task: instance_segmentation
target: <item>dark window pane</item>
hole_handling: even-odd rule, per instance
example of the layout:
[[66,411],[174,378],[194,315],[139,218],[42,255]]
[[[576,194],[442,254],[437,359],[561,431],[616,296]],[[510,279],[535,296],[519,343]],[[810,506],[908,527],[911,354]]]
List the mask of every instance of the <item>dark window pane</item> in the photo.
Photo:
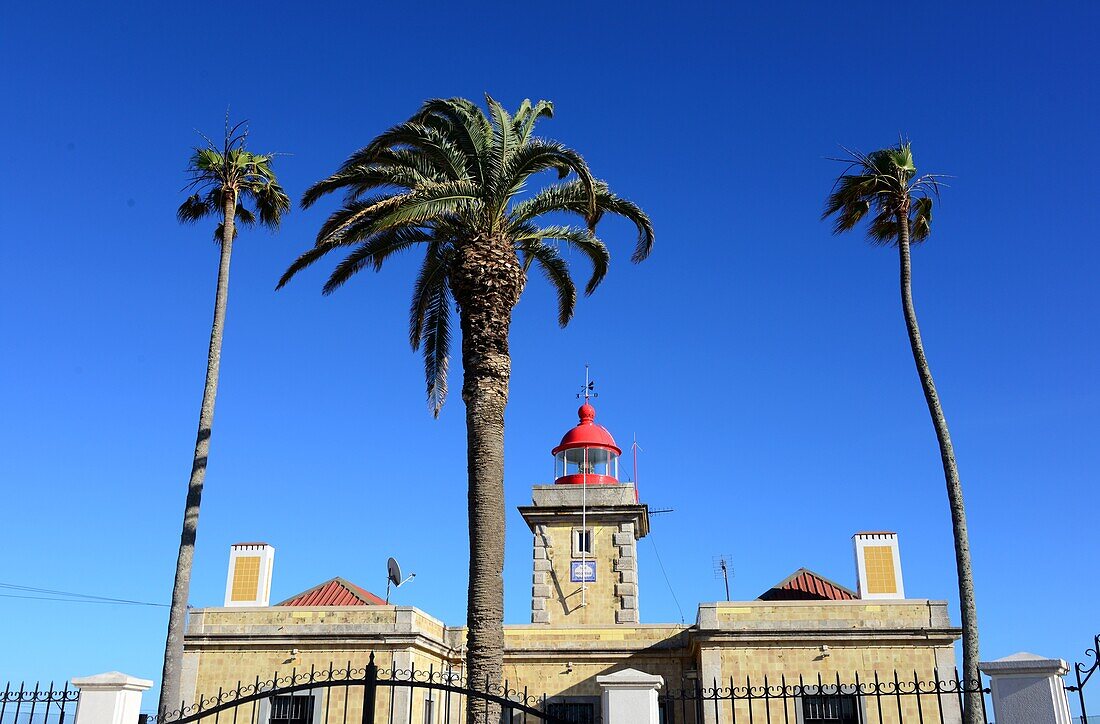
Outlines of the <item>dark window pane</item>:
[[312,724],[313,704],[313,696],[274,696],[270,701],[270,707],[269,724]]
[[546,704],[548,714],[571,724],[595,724],[595,705],[591,703],[569,702],[555,702]]
[[855,696],[839,695],[820,695],[816,696],[806,696],[802,698],[803,718],[805,724],[858,724],[857,711],[858,703]]

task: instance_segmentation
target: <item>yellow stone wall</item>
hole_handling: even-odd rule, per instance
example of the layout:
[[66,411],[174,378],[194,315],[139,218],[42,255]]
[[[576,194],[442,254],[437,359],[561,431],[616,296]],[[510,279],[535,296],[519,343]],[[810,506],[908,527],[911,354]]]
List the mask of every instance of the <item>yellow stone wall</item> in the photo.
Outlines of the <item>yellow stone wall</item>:
[[[361,679],[373,651],[376,665],[382,670],[406,671],[411,668],[439,671],[446,668],[451,650],[444,642],[446,629],[441,622],[416,609],[404,607],[362,606],[354,607],[204,609],[191,612],[184,653],[184,680],[194,682],[184,689],[188,704],[245,686],[255,685],[257,678],[264,689],[271,689],[269,682],[279,679],[276,688],[288,685],[292,676],[297,683],[308,681],[312,671],[318,683],[334,679]],[[314,692],[328,708],[329,722],[345,721],[360,722],[362,711],[362,686],[327,688],[319,686]],[[379,715],[390,712],[392,691],[399,706],[412,706],[415,721],[423,721],[424,692],[378,687],[376,711]],[[251,716],[253,704],[245,704],[237,716]]]
[[[754,686],[798,683],[815,684],[819,673],[824,681],[851,683],[858,673],[861,682],[891,679],[894,669],[911,682],[914,670],[922,681],[932,681],[938,665],[941,680],[953,678],[955,630],[946,621],[946,606],[941,602],[907,600],[864,602],[744,602],[704,604],[694,626],[559,623],[506,626],[505,677],[512,688],[550,697],[599,697],[598,676],[629,668],[663,676],[669,689],[699,684],[744,687],[748,676]],[[372,650],[381,669],[462,669],[463,628],[450,628],[419,610],[406,607],[210,609],[193,611],[185,644],[185,680],[194,681],[190,690],[211,697],[244,683],[313,670],[326,679],[330,663],[337,669],[365,667]],[[412,711],[413,721],[423,722],[425,690],[397,689],[393,703],[389,688],[379,688],[378,713]],[[716,716],[711,706],[700,720],[692,710],[676,720],[686,724],[716,724],[734,721],[730,702],[722,700]],[[755,701],[753,715],[763,721],[769,709],[774,721],[783,721],[783,702]],[[347,706],[348,721],[361,721],[361,689],[352,686]],[[344,721],[343,688],[329,699],[329,721]],[[936,696],[922,698],[925,721],[939,721]],[[883,724],[898,721],[896,699],[884,696]],[[945,722],[957,722],[957,707],[950,697],[943,697]],[[915,720],[917,698],[901,697],[902,714]],[[865,698],[868,721],[879,721],[874,697]],[[748,703],[737,702],[737,721],[748,721]],[[456,723],[461,714],[458,699],[451,700]],[[796,702],[785,703],[792,722]],[[442,708],[441,694],[432,694]]]
[[614,569],[614,560],[618,557],[617,548],[613,543],[613,534],[618,531],[618,525],[604,525],[589,519],[586,527],[593,530],[593,553],[590,558],[596,563],[596,582],[586,584],[585,599],[587,605],[582,607],[582,584],[570,582],[570,561],[581,559],[572,557],[572,535],[573,525],[547,526],[547,536],[550,542],[548,553],[551,562],[550,579],[551,593],[549,601],[550,623],[561,625],[614,624],[618,602],[615,596],[615,586],[620,576]]
[[664,676],[669,680],[679,680],[690,657],[686,626],[642,625],[630,626],[620,625],[551,627],[539,626],[510,626],[505,628],[505,676],[547,696],[599,696],[600,691],[595,677],[627,668],[633,668]]
[[[716,616],[708,617],[699,634],[700,685],[726,691],[736,686],[742,698],[735,702],[720,700],[717,715],[711,707],[701,721],[717,724],[748,720],[750,703],[744,699],[747,685],[755,686],[754,695],[762,696],[765,683],[771,687],[815,686],[820,683],[849,685],[859,681],[866,693],[874,693],[876,672],[883,692],[894,692],[893,675],[897,671],[904,691],[915,691],[914,676],[929,690],[933,681],[955,679],[953,641],[958,635],[947,627],[944,603],[901,599],[897,601],[794,602],[735,602],[710,605]],[[887,723],[906,721],[939,721],[941,706],[945,722],[959,722],[958,697],[907,696],[862,697],[863,720]],[[752,703],[754,717],[783,721],[785,707],[792,722],[798,702],[793,699],[770,701],[759,699]]]
[[721,602],[715,608],[719,624],[726,625],[760,627],[774,627],[775,622],[781,622],[788,626],[802,622],[828,622],[830,627],[869,628],[928,627],[932,622],[933,613],[929,607],[930,602],[923,600],[886,600],[870,601],[857,600],[847,601]]

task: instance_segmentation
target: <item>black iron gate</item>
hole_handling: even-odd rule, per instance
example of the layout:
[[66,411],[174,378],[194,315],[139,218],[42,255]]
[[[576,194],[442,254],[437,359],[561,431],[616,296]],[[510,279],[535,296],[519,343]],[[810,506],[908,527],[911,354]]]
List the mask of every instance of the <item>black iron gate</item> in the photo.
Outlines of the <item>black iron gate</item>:
[[[1078,662],[1074,664],[1074,670],[1076,685],[1065,685],[1065,691],[1076,694],[1081,711],[1080,720],[1082,724],[1087,724],[1088,718],[1084,694],[1084,687],[1100,666],[1100,633],[1094,637],[1093,647],[1085,651],[1085,662]],[[1087,661],[1089,658],[1093,659],[1090,666]]]
[[815,724],[944,724],[961,721],[966,693],[980,693],[979,721],[988,722],[984,696],[990,692],[978,682],[961,682],[956,669],[953,678],[944,678],[937,669],[926,679],[913,672],[909,675],[896,671],[886,674],[875,673],[861,677],[857,672],[850,678],[816,676],[812,678],[777,676],[754,680],[749,677],[724,681],[714,679],[705,687],[698,679],[682,682],[681,687],[665,689],[659,696],[662,723],[671,724],[702,724],[707,721],[722,724]]
[[[546,696],[533,695],[526,689],[511,689],[508,680],[498,687],[466,681],[453,668],[403,669],[379,669],[372,652],[367,667],[353,668],[349,662],[346,667],[297,671],[281,676],[277,672],[268,680],[256,679],[249,683],[239,682],[231,691],[219,690],[216,695],[151,718],[150,724],[363,724],[465,724],[467,707],[484,703],[500,705],[500,724],[574,724],[571,717],[548,713]],[[484,724],[499,724],[489,718],[489,706],[478,706]]]
[[56,688],[52,682],[48,687],[36,683],[32,689],[22,682],[16,689],[10,682],[0,694],[0,724],[70,724],[75,706],[79,699],[79,690],[69,687],[67,682],[63,688]]

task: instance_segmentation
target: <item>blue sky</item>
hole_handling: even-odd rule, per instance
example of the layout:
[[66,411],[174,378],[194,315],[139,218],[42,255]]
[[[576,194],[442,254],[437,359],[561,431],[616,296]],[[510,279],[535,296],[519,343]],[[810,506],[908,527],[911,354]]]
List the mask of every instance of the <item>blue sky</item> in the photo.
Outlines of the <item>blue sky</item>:
[[[252,149],[284,152],[276,170],[294,197],[428,97],[490,93],[512,107],[525,97],[553,99],[557,116],[538,130],[583,152],[598,176],[649,211],[658,232],[655,254],[641,266],[630,265],[631,229],[613,221],[600,232],[614,253],[611,275],[565,331],[556,327],[552,294],[534,280],[514,314],[506,468],[508,505],[507,620],[526,620],[530,537],[514,508],[553,473],[549,451],[575,419],[575,394],[589,362],[600,391],[599,418],[625,447],[638,435],[642,498],[674,512],[654,517],[652,537],[640,543],[642,620],[692,622],[697,604],[722,597],[711,556],[732,554],[734,597],[752,598],[802,565],[853,586],[851,533],[865,528],[899,531],[908,594],[956,602],[950,526],[935,440],[910,357],[899,306],[895,252],[831,235],[818,218],[840,144],[869,150],[910,135],[921,170],[951,173],[930,241],[913,255],[915,293],[926,345],[951,424],[968,502],[984,659],[1024,650],[1073,659],[1096,633],[1098,363],[1096,143],[1097,4],[957,3],[886,10],[881,3],[729,5],[575,4],[286,4],[24,4],[0,26],[3,98],[0,192],[0,298],[3,484],[0,582],[156,602],[168,601],[204,369],[217,259],[209,228],[180,228],[173,219],[196,129],[219,134],[225,110],[250,121]],[[222,377],[192,591],[195,606],[221,603],[229,543],[260,538],[278,547],[272,597],[279,600],[337,574],[381,592],[389,554],[419,576],[394,597],[457,625],[465,619],[465,419],[457,394],[436,421],[423,404],[422,367],[406,341],[406,311],[416,259],[411,255],[322,299],[323,262],[275,294],[278,275],[310,241],[335,200],[289,215],[281,233],[244,232],[235,251]],[[0,599],[0,679],[64,678],[113,669],[158,678],[166,609]]]

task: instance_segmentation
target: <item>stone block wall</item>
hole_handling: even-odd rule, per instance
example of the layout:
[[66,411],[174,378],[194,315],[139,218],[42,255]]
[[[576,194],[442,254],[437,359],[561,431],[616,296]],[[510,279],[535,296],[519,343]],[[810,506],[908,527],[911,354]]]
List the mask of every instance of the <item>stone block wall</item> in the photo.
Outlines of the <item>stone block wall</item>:
[[593,533],[593,553],[586,558],[596,567],[596,581],[583,584],[571,581],[570,564],[579,558],[573,555],[572,541],[573,525],[536,525],[533,542],[531,605],[531,622],[538,624],[631,624],[639,622],[636,552],[633,523],[602,520],[590,515],[586,525]]
[[[647,532],[647,508],[636,503],[633,484],[591,486],[585,491],[576,486],[536,486],[533,491],[533,505],[520,508],[533,533],[531,622],[544,625],[603,624],[639,624],[637,553],[637,540]],[[597,580],[583,584],[571,580],[570,563],[584,558],[595,566]],[[592,552],[586,556],[575,555],[573,548],[573,531],[584,527],[592,532]]]

